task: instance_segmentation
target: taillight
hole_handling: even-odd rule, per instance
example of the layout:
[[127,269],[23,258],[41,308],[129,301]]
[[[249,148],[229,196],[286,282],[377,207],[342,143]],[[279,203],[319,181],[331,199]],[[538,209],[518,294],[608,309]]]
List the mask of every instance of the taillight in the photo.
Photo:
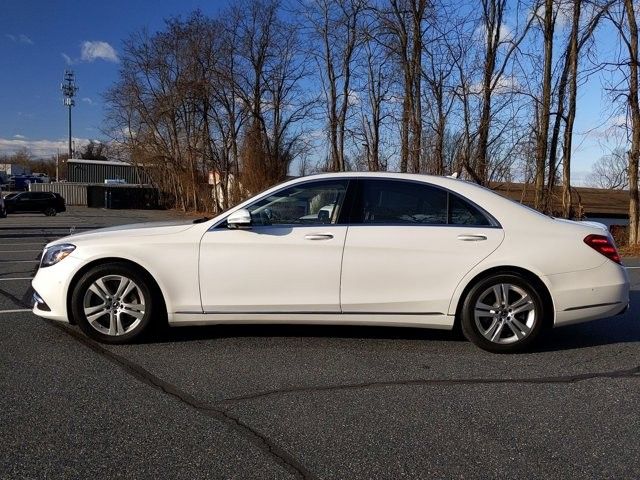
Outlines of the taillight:
[[584,238],[584,242],[592,248],[611,260],[621,265],[621,260],[616,248],[612,241],[608,237],[603,235],[591,234]]

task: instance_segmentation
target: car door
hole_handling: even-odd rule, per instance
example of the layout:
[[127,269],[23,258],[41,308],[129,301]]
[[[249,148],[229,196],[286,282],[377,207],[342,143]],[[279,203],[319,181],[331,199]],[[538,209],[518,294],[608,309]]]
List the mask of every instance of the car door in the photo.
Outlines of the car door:
[[338,313],[340,309],[339,292],[341,262],[347,227],[340,220],[349,182],[346,178],[299,183],[263,197],[247,207],[251,215],[252,223],[249,228],[231,229],[223,222],[205,233],[201,241],[199,267],[202,306],[205,313],[296,313],[300,312],[321,313]]
[[391,179],[362,179],[358,182],[353,214],[345,243],[341,284],[341,306],[344,313],[372,313],[445,315],[448,311],[450,300],[457,284],[472,268],[496,249],[503,240],[503,232],[495,220],[472,203],[447,190],[422,182]]
[[21,212],[25,213],[32,212],[34,207],[34,202],[30,192],[24,192],[19,194],[16,198],[15,203],[15,212]]
[[29,193],[30,197],[30,211],[35,212],[41,212],[45,209],[46,201],[46,194],[39,192],[33,192]]

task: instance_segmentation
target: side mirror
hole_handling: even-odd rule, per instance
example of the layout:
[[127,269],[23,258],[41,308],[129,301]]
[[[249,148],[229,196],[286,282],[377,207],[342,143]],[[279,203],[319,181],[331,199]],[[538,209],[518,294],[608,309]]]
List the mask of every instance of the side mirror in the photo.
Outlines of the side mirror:
[[227,217],[227,226],[231,229],[250,228],[252,223],[251,214],[247,209],[241,209],[234,212]]

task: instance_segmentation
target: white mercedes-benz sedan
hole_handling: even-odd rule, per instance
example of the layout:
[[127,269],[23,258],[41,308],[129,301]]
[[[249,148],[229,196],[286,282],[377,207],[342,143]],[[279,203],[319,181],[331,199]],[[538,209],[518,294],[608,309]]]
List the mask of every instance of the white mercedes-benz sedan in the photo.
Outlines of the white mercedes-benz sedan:
[[389,173],[339,173],[298,178],[269,189],[211,220],[182,223],[149,223],[96,230],[59,239],[46,246],[34,281],[34,314],[78,325],[88,336],[106,343],[132,342],[157,324],[168,322],[172,326],[235,323],[300,323],[399,326],[451,329],[458,324],[466,337],[481,348],[496,352],[512,352],[529,346],[545,328],[613,316],[626,310],[629,300],[629,282],[611,237],[602,225],[553,219],[471,183],[451,178]]

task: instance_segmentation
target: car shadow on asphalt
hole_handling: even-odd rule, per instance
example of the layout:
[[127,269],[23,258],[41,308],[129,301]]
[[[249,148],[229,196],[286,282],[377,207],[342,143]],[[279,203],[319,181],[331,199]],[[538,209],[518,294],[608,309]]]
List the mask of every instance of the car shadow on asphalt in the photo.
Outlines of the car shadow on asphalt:
[[266,324],[243,324],[196,326],[168,328],[154,334],[143,341],[145,343],[185,342],[224,338],[260,337],[269,338],[323,338],[346,339],[379,340],[415,340],[460,342],[466,340],[457,332],[451,331],[405,327],[385,327],[341,325],[318,325]]
[[540,352],[578,349],[620,343],[640,343],[640,291],[630,291],[630,308],[623,314],[610,318],[552,329],[548,332],[543,340],[533,347],[532,352]]
[[[466,341],[459,330],[449,331],[408,327],[390,327],[335,325],[292,325],[270,324],[235,324],[233,325],[220,325],[171,328],[160,331],[143,341],[145,343],[185,342],[211,340],[222,338],[265,337],[319,338],[377,340],[394,340],[446,342],[456,344]],[[545,332],[544,336],[528,353],[579,349],[618,343],[640,343],[640,291],[630,291],[631,307],[626,313],[612,318],[557,328]]]

